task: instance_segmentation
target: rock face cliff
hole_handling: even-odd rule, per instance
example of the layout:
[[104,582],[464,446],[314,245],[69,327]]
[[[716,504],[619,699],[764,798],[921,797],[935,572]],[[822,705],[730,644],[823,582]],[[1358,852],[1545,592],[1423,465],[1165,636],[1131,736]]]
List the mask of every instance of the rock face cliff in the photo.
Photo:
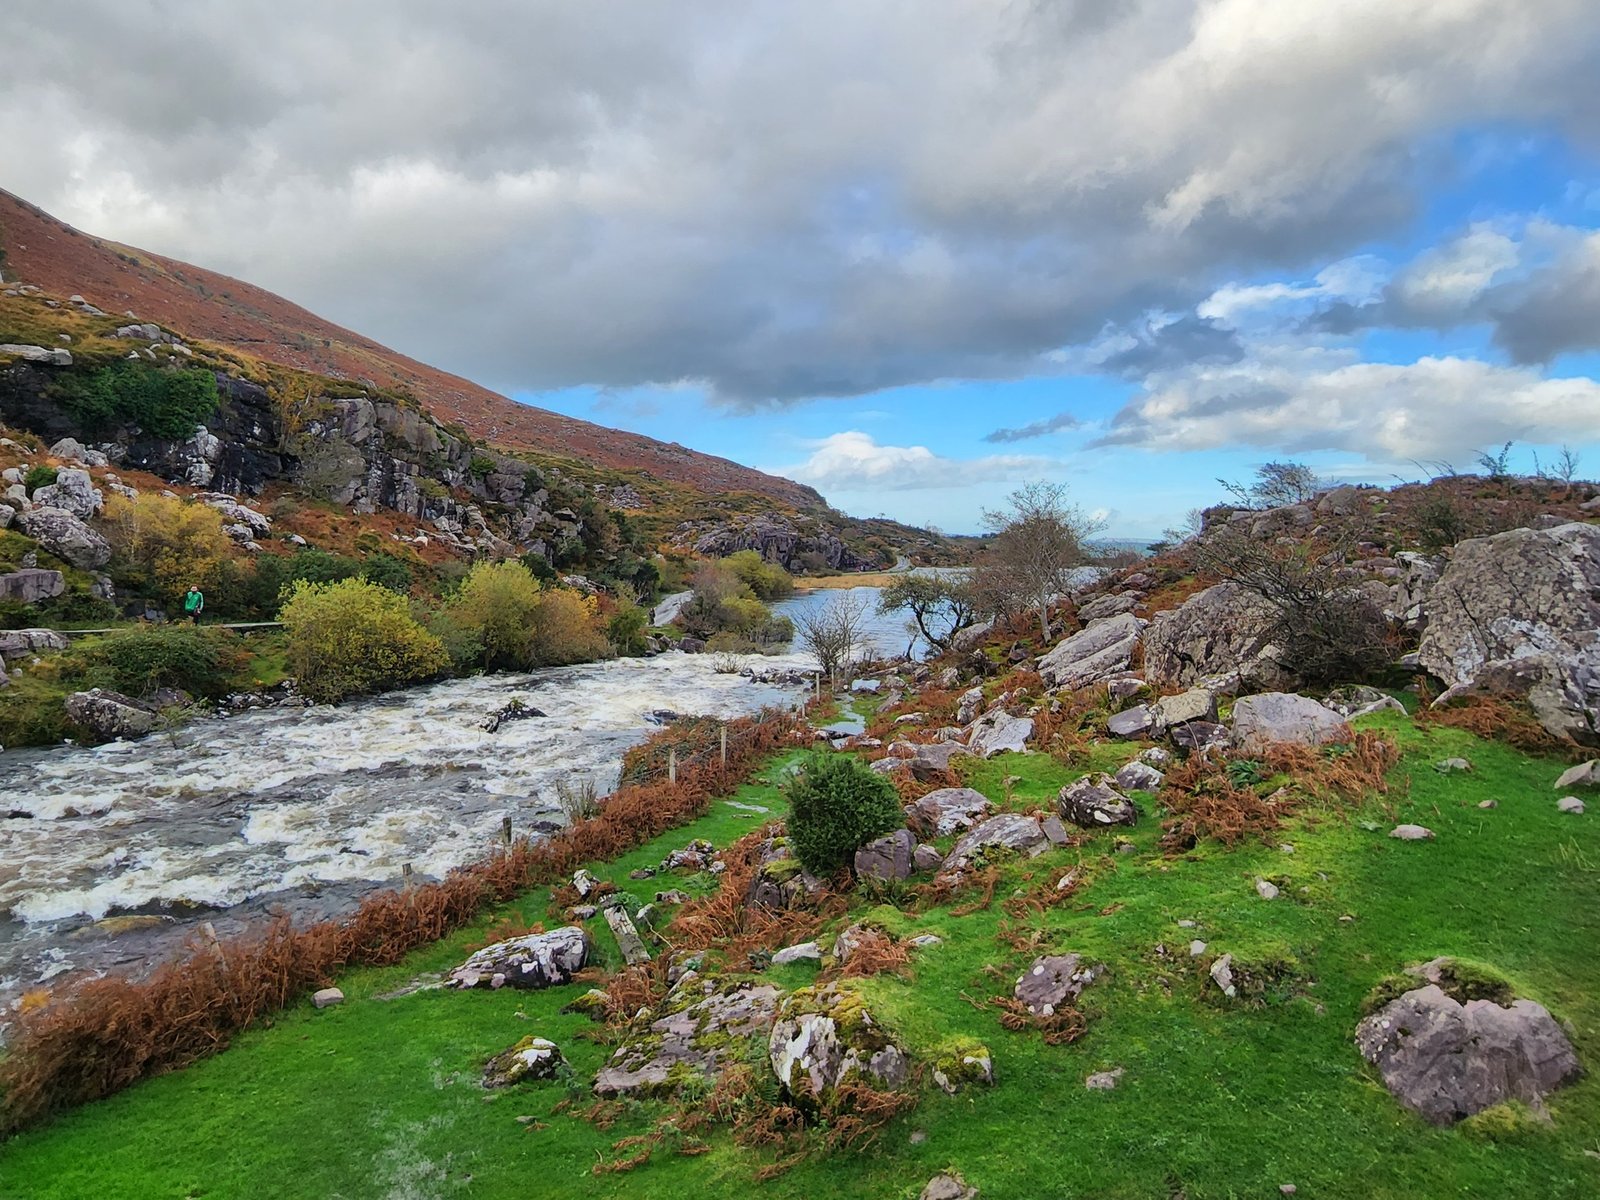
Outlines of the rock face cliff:
[[79,295],[105,313],[137,312],[137,317],[281,366],[364,384],[374,391],[407,390],[440,425],[459,424],[469,436],[506,448],[579,459],[605,469],[640,469],[655,478],[711,493],[748,492],[790,509],[825,508],[825,500],[812,488],[723,459],[624,431],[611,429],[518,403],[466,380],[416,361],[248,283],[143,250],[106,241],[78,231],[14,195],[0,189],[0,243],[8,279],[20,279],[61,296]]

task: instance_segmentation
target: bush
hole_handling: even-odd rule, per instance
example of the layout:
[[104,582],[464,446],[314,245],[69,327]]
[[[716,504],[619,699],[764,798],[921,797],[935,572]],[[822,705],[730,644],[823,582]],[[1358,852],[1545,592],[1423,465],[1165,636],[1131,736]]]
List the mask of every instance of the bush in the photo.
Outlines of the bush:
[[105,513],[108,536],[116,556],[112,566],[117,581],[133,591],[152,594],[169,604],[176,603],[192,583],[207,591],[218,585],[232,552],[232,541],[223,530],[223,515],[209,506],[146,492],[132,499],[114,495],[106,502]]
[[217,409],[218,391],[215,376],[209,370],[162,368],[145,362],[123,361],[88,372],[72,372],[59,377],[51,390],[52,396],[86,429],[94,433],[125,424],[138,425],[145,433],[163,440],[182,440],[191,437],[196,426],[204,423]]
[[123,631],[73,647],[63,657],[62,672],[81,672],[86,680],[138,698],[162,688],[178,688],[201,697],[218,698],[230,691],[230,675],[241,666],[242,658],[233,635],[222,629],[173,625]]
[[755,550],[741,550],[723,560],[747,586],[757,599],[767,602],[787,598],[794,593],[793,580],[781,566],[766,560]]
[[849,861],[857,847],[904,824],[899,795],[892,784],[852,756],[837,754],[812,754],[783,791],[792,811],[787,824],[790,841],[801,864],[813,874],[827,875]]
[[24,474],[23,485],[30,497],[40,488],[54,485],[58,478],[58,468],[44,465],[33,465]]
[[586,596],[570,590],[560,589],[546,592],[539,603],[534,629],[532,666],[567,665],[598,660],[607,656],[610,647],[598,624],[598,604],[594,597]]
[[482,648],[483,665],[490,669],[525,669],[534,663],[535,621],[541,607],[541,586],[522,562],[499,562],[481,562],[473,566],[448,608],[451,619],[461,628],[474,634]]
[[402,559],[385,551],[380,551],[367,558],[362,565],[361,573],[364,578],[399,594],[408,594],[413,583],[413,573],[409,564]]
[[636,656],[644,653],[647,647],[645,631],[649,620],[649,612],[635,603],[626,600],[619,602],[617,609],[608,622],[607,637],[618,654]]
[[441,640],[414,620],[404,597],[365,580],[351,579],[333,583],[296,582],[279,615],[289,636],[288,661],[303,693],[316,702],[333,702],[349,696],[384,690],[439,676],[450,666],[450,658]]

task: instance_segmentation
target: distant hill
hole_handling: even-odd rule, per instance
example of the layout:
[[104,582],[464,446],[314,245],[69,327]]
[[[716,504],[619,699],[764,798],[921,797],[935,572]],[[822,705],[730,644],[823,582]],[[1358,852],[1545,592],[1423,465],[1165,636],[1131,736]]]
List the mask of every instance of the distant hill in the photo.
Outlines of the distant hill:
[[711,493],[748,492],[795,510],[823,509],[827,504],[815,489],[714,456],[518,403],[460,377],[438,370],[328,321],[260,287],[192,265],[81,232],[10,193],[0,190],[0,245],[8,278],[19,277],[60,295],[77,294],[108,313],[130,313],[280,365],[410,393],[443,424],[458,424],[475,437],[505,448],[583,460],[602,468],[644,471],[654,478]]

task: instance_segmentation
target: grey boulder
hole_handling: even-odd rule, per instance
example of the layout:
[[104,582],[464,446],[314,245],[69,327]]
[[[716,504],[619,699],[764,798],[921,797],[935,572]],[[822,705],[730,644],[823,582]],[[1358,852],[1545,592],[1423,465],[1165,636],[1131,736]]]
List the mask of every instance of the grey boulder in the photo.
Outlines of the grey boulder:
[[1359,1023],[1355,1041],[1363,1057],[1377,1069],[1386,1087],[1401,1103],[1435,1125],[1447,1125],[1511,1099],[1539,1107],[1547,1094],[1577,1078],[1582,1071],[1570,1041],[1547,1010],[1531,1000],[1519,999],[1507,1008],[1488,1000],[1456,1001],[1437,985],[1430,984],[1405,993]]
[[446,978],[446,986],[462,989],[494,986],[498,977],[500,985],[530,989],[539,989],[568,983],[587,961],[588,945],[583,929],[577,926],[567,926],[545,933],[530,934],[493,944],[475,952]]
[[1208,676],[1237,672],[1242,680],[1257,688],[1279,688],[1293,685],[1295,676],[1278,662],[1279,649],[1272,643],[1280,618],[1277,610],[1262,597],[1229,580],[1194,595],[1179,608],[1156,615],[1144,631],[1144,667],[1149,678],[1189,686]]
[[1317,746],[1349,735],[1345,716],[1316,701],[1293,693],[1271,692],[1244,697],[1236,702],[1234,710],[1233,742],[1236,747],[1251,752],[1259,752],[1274,744],[1284,743],[1305,746]]
[[1036,959],[1017,980],[1012,994],[1032,1015],[1047,1017],[1053,1015],[1062,1006],[1076,999],[1099,974],[1097,968],[1085,965],[1078,954],[1042,956]]
[[35,507],[52,507],[67,511],[81,520],[87,520],[100,512],[103,506],[103,493],[95,487],[88,473],[80,469],[64,468],[59,470],[55,483],[37,489],[32,498]]
[[824,1101],[838,1086],[854,1079],[893,1089],[906,1083],[910,1064],[903,1050],[851,992],[832,986],[799,990],[783,1000],[769,1037],[768,1052],[770,1065],[783,1091],[796,1102],[807,1106]]
[[942,788],[928,793],[905,807],[906,820],[911,828],[925,837],[944,837],[970,828],[991,813],[994,805],[984,796],[972,788]]
[[973,756],[986,759],[1003,752],[1023,753],[1028,739],[1032,735],[1034,723],[1030,718],[1009,716],[1003,710],[980,718],[972,724],[968,734],[967,749]]
[[683,976],[666,1001],[665,1010],[642,1033],[623,1043],[596,1077],[593,1090],[602,1097],[668,1095],[692,1079],[714,1079],[725,1062],[740,1060],[750,1039],[766,1036],[772,1027],[781,992],[773,985],[701,979],[691,974]]
[[1084,828],[1094,828],[1115,825],[1134,825],[1137,820],[1137,810],[1131,801],[1111,786],[1111,777],[1101,774],[1081,778],[1061,789],[1056,806],[1062,818]]
[[[0,574],[0,600],[9,600],[25,604],[35,604],[61,595],[66,588],[62,572],[33,568],[25,568],[17,571]],[[11,512],[10,508],[0,508],[0,512]]]
[[95,570],[105,565],[111,557],[111,547],[102,537],[71,512],[59,507],[36,507],[20,515],[17,523],[22,532],[40,543],[46,550],[81,570]]
[[1039,820],[1029,815],[1016,813],[1001,813],[987,819],[964,834],[953,847],[944,864],[946,870],[963,870],[976,859],[995,851],[1034,857],[1044,852],[1050,844]]
[[856,850],[853,863],[855,875],[859,879],[883,882],[907,879],[912,874],[915,840],[909,829],[900,829],[874,840]]
[[566,1060],[556,1043],[531,1034],[509,1049],[491,1058],[485,1066],[483,1086],[487,1088],[505,1087],[522,1083],[556,1078],[566,1068]]
[[72,723],[86,730],[99,742],[141,737],[154,729],[158,718],[154,709],[117,692],[97,688],[70,694],[65,701],[66,713]]
[[1128,670],[1133,654],[1139,643],[1144,623],[1130,613],[1123,613],[1091,622],[1083,629],[1065,639],[1040,659],[1038,669],[1040,675],[1049,686],[1080,688],[1123,674]]
[[1142,762],[1136,760],[1121,767],[1112,779],[1117,787],[1126,790],[1140,790],[1148,792],[1156,792],[1163,786],[1165,779],[1164,773]]

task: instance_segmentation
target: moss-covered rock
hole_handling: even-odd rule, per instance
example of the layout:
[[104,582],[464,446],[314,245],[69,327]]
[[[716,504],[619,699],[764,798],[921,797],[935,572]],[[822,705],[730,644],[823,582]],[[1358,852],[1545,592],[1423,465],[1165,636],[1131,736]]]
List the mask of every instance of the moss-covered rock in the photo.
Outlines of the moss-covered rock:
[[668,998],[660,1015],[624,1042],[596,1078],[593,1090],[602,1097],[671,1095],[713,1079],[724,1064],[737,1059],[754,1038],[766,1037],[773,1024],[781,992],[774,985],[701,978],[686,974]]
[[835,1088],[852,1079],[893,1089],[905,1084],[909,1076],[909,1059],[890,1033],[871,1015],[858,992],[846,986],[834,984],[797,990],[783,1001],[769,1037],[769,1060],[781,1086],[790,1098],[804,1107],[825,1106]]
[[485,1067],[483,1083],[486,1088],[506,1087],[521,1083],[555,1078],[566,1071],[567,1065],[564,1055],[554,1043],[542,1037],[531,1035],[489,1060]]

